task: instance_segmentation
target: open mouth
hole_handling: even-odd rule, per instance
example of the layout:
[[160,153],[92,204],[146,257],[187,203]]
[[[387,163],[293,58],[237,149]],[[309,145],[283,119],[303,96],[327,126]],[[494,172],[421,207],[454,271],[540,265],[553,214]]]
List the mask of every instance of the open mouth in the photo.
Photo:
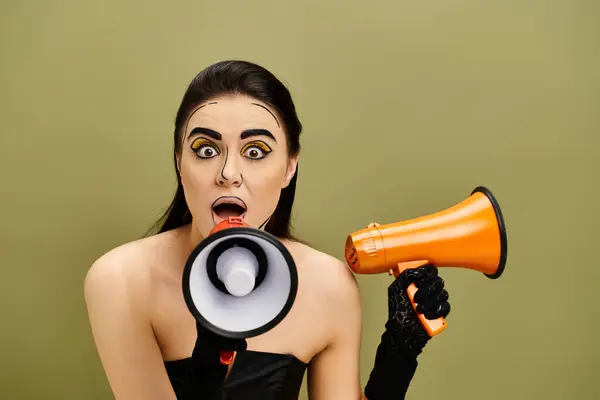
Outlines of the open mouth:
[[214,202],[212,207],[213,215],[216,223],[220,222],[221,220],[225,220],[231,217],[243,217],[247,211],[247,207],[245,203],[240,198],[236,197],[220,197]]

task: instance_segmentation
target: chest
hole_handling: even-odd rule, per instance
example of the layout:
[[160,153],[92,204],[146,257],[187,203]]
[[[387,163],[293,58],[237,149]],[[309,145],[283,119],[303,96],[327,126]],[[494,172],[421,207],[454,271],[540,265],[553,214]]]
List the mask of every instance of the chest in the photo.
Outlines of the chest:
[[[291,354],[306,363],[326,345],[327,331],[326,316],[322,302],[311,290],[310,280],[305,278],[304,274],[299,273],[298,292],[293,305],[286,317],[274,328],[265,333],[247,340],[249,350],[271,353]],[[156,284],[153,291],[152,320],[155,336],[162,353],[164,360],[177,360],[186,358],[191,356],[196,340],[196,326],[195,319],[187,308],[181,287],[181,278],[177,279],[164,279]]]

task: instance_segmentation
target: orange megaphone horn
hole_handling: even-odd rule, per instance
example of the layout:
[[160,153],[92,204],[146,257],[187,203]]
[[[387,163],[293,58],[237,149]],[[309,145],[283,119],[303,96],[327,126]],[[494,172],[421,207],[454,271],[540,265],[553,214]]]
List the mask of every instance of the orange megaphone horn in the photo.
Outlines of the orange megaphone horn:
[[[345,247],[345,259],[350,268],[357,274],[375,274],[387,272],[396,277],[408,268],[415,268],[431,262],[438,267],[456,267],[470,269],[484,273],[488,278],[496,279],[502,275],[507,260],[507,241],[505,225],[500,207],[494,196],[487,188],[480,186],[473,190],[469,198],[460,203],[440,212],[404,221],[383,225],[372,223],[366,228],[353,233],[347,237]],[[441,332],[447,325],[444,319],[428,320],[421,313],[417,313],[429,336],[433,336]],[[415,308],[414,295],[417,289],[412,283],[407,290],[410,300]]]

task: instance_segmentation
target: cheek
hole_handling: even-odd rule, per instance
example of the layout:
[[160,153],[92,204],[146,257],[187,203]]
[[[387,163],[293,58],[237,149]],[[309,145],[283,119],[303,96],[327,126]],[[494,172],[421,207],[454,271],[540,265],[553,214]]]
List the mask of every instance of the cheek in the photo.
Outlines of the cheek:
[[271,165],[264,165],[259,168],[255,168],[248,172],[244,177],[244,179],[248,185],[249,190],[256,194],[260,194],[262,192],[266,192],[271,193],[280,191],[285,178],[285,172],[286,174],[285,166],[281,167],[281,163],[273,164]]
[[191,206],[190,202],[193,203],[200,201],[206,196],[201,195],[206,192],[207,188],[215,185],[215,178],[214,171],[215,167],[211,165],[212,163],[205,163],[205,165],[199,165],[189,161],[181,164],[181,180],[188,199],[188,204]]
[[273,165],[264,168],[256,169],[252,171],[248,171],[244,178],[246,189],[250,195],[251,203],[249,206],[252,210],[249,214],[250,222],[259,224],[272,214],[276,207],[279,200],[282,188],[282,184],[285,177],[285,167],[282,168],[279,163],[277,166]]

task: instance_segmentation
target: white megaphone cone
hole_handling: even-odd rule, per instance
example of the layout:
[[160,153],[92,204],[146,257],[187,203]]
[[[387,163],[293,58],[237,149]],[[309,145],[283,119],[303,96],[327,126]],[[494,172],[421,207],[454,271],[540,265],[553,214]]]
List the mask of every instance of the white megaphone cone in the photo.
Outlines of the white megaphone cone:
[[203,327],[222,337],[234,339],[244,339],[259,335],[275,327],[287,315],[293,304],[297,293],[298,280],[296,266],[291,255],[285,246],[274,236],[264,231],[249,227],[240,217],[231,217],[216,225],[209,235],[193,250],[186,263],[183,275],[183,294],[189,310]]
[[216,267],[217,272],[217,276],[224,285],[229,294],[240,297],[248,295],[254,288],[259,269],[258,261],[254,254],[249,249],[242,247],[236,246],[224,251],[218,259]]

